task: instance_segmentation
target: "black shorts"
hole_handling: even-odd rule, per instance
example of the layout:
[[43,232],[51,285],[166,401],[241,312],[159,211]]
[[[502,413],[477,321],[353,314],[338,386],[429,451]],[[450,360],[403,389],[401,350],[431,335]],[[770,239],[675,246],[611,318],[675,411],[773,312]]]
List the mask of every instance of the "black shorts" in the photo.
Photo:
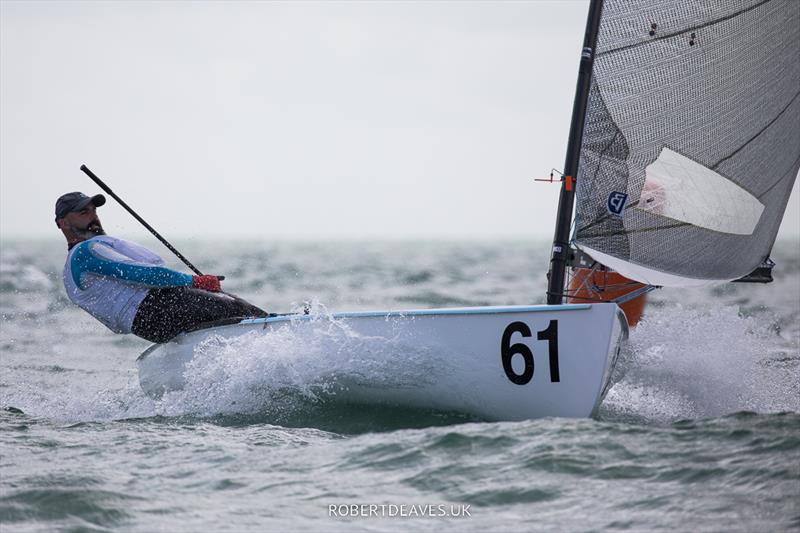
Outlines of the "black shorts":
[[213,292],[187,287],[152,288],[139,306],[132,325],[132,331],[135,335],[155,343],[162,343],[171,339],[179,333],[199,329],[206,323],[232,318],[249,318],[270,316],[265,311],[237,297],[221,292]]

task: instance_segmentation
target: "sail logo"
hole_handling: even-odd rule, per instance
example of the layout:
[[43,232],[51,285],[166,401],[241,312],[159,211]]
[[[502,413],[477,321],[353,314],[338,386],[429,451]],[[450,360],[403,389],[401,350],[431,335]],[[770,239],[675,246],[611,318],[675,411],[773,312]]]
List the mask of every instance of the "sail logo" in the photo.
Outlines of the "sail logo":
[[612,215],[616,216],[621,217],[626,204],[627,203],[628,195],[624,193],[618,192],[612,192],[608,198],[607,204],[608,212]]

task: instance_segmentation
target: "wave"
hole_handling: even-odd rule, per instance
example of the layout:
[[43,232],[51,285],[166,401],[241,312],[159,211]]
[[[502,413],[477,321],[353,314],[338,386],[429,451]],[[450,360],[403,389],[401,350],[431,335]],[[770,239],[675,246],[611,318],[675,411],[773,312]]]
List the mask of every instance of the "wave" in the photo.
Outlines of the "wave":
[[800,355],[795,341],[782,338],[776,325],[777,317],[759,316],[742,316],[737,306],[689,308],[676,305],[666,308],[650,310],[646,318],[630,333],[631,351],[635,354],[623,379],[610,390],[600,414],[605,419],[625,418],[658,423],[677,420],[716,417],[740,411],[749,411],[761,413],[800,412]]

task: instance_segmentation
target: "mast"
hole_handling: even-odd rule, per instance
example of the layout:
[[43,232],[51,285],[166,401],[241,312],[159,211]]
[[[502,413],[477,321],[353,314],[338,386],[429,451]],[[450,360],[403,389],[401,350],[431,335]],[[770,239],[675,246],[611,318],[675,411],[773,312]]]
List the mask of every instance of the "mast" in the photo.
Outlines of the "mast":
[[583,134],[585,114],[590,86],[592,70],[603,0],[591,0],[588,15],[576,89],[564,168],[564,180],[561,187],[551,259],[548,277],[547,304],[557,305],[562,303],[566,274],[566,269],[569,252],[569,242],[574,202],[574,181],[577,175],[581,144]]

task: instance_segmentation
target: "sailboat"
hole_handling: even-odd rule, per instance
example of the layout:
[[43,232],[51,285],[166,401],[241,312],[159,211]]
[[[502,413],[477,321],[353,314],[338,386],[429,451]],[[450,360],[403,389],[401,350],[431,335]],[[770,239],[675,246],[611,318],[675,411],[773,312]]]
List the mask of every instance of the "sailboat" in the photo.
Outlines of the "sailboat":
[[[660,286],[690,286],[723,281],[769,279],[769,257],[800,163],[800,3],[792,0],[672,1],[592,0],[587,17],[548,278],[547,305],[333,313],[325,316],[300,314],[228,321],[181,334],[169,342],[151,346],[138,359],[140,383],[147,395],[156,396],[184,388],[193,359],[210,345],[291,332],[293,338],[324,345],[325,339],[345,337],[395,364],[396,375],[377,376],[370,372],[329,376],[330,391],[340,401],[458,411],[488,420],[517,420],[551,416],[592,417],[619,373],[615,368],[634,318],[620,309]],[[347,359],[347,343],[328,347]]]

